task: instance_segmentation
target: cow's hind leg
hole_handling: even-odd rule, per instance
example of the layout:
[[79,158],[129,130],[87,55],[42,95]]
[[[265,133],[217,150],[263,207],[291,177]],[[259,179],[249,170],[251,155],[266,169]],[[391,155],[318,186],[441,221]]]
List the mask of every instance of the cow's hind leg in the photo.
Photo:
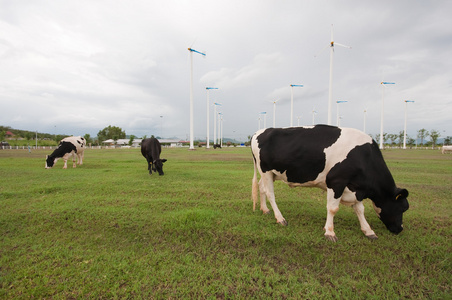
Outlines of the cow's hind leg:
[[334,231],[334,218],[335,214],[339,211],[340,198],[336,199],[335,197],[334,199],[334,192],[333,190],[328,188],[327,191],[327,218],[326,223],[324,228],[325,232],[325,238],[331,241],[336,242],[338,239]]
[[[271,205],[274,212],[275,217],[278,223],[284,226],[288,225],[287,221],[284,218],[278,208],[275,201],[274,190],[274,177],[273,173],[269,172],[262,174],[261,180],[262,184],[265,188],[265,193]],[[262,197],[261,199],[261,206],[262,204]]]
[[353,207],[360,223],[361,228],[362,232],[369,238],[372,239],[376,239],[378,238],[374,231],[373,231],[368,223],[365,218],[364,213],[364,206],[362,202],[360,201],[353,205]]
[[73,164],[73,168],[76,168],[76,155],[73,151],[72,156]]
[[260,210],[265,214],[269,214],[270,212],[270,211],[267,206],[266,201],[266,194],[265,187],[263,183],[262,178],[259,182],[260,203]]

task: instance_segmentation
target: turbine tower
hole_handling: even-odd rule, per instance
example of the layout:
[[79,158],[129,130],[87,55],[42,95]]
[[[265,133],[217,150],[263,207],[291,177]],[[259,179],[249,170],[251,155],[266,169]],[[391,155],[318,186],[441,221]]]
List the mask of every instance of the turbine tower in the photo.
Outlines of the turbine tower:
[[218,89],[219,88],[211,87],[206,87],[207,95],[206,106],[207,120],[207,124],[206,141],[206,149],[208,149],[210,148],[209,143],[210,145],[209,138],[209,129],[210,125],[209,114],[209,100],[210,90],[214,89]]
[[340,123],[339,118],[340,120],[339,111],[339,104],[342,103],[346,103],[349,101],[336,101],[337,105],[336,104],[337,108],[337,124],[338,128],[340,125]]
[[404,149],[406,149],[406,140],[407,124],[407,107],[408,103],[413,103],[416,101],[410,100],[406,100],[404,101],[405,103],[405,116],[404,131],[403,148]]
[[216,131],[217,117],[217,106],[222,106],[222,104],[220,103],[214,103],[214,139],[213,141],[214,145],[217,144],[217,140],[216,136],[217,130]]
[[[333,25],[331,25],[331,41],[329,46],[330,48],[330,66],[329,83],[329,87],[328,108],[328,125],[331,125],[332,121],[332,90],[333,70],[333,62],[334,46],[336,45],[347,48],[351,49],[352,47],[337,43],[334,42],[333,35]],[[325,47],[321,52],[325,49],[327,48]]]
[[276,104],[280,99],[273,101],[273,128],[276,128],[275,124],[276,118]]
[[384,149],[383,142],[383,138],[384,124],[383,126],[384,120],[384,95],[385,85],[391,84],[392,85],[396,83],[392,82],[381,82],[382,90],[382,99],[381,114],[381,118],[380,135],[379,148],[382,149]]
[[293,127],[293,87],[303,87],[303,85],[292,84],[290,85],[291,89],[291,104],[290,121],[290,127]]
[[198,51],[191,48],[187,48],[190,52],[191,67],[190,72],[190,145],[189,150],[194,150],[194,141],[193,122],[193,52],[206,56],[206,54]]

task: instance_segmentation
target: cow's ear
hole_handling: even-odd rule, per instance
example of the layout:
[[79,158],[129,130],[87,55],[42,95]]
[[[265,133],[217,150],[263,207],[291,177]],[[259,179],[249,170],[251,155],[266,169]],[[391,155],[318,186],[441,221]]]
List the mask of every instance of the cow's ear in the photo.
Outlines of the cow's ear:
[[395,199],[396,200],[402,199],[406,199],[407,198],[409,193],[408,192],[406,189],[400,189],[398,188],[396,192]]
[[166,162],[168,160],[166,159],[161,159],[162,163]]

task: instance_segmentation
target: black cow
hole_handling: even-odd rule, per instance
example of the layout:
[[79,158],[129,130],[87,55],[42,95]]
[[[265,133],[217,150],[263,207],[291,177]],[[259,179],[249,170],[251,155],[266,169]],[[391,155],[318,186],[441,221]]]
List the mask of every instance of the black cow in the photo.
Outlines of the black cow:
[[[291,187],[303,186],[308,187],[317,187],[327,191],[327,217],[324,229],[326,238],[332,241],[337,241],[334,229],[333,219],[339,208],[339,203],[353,206],[359,220],[361,229],[367,237],[374,239],[378,238],[365,219],[362,200],[368,198],[372,200],[375,211],[388,230],[396,234],[403,230],[402,215],[409,207],[407,199],[408,191],[396,187],[394,180],[385,162],[377,144],[371,137],[360,131],[349,128],[341,128],[324,125],[318,125],[307,127],[297,127],[280,129],[272,128],[260,130],[251,138],[251,145],[254,162],[254,171],[252,195],[254,208],[260,191],[260,209],[265,213],[269,212],[266,203],[266,197],[270,201],[278,224],[287,225],[275,202],[273,183],[277,179],[285,182]],[[261,178],[258,187],[256,169],[260,174]]]
[[152,170],[159,173],[159,175],[164,175],[163,168],[163,163],[167,161],[167,159],[160,159],[161,145],[159,141],[152,137],[142,140],[141,147],[141,151],[142,155],[147,159],[148,165],[149,174],[152,175]]

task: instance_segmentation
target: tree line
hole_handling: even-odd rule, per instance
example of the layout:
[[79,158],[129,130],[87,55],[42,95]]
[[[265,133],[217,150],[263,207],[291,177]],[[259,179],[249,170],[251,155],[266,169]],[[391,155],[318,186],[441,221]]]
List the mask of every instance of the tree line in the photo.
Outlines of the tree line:
[[[416,139],[407,135],[406,138],[406,145],[410,147],[417,146],[427,146],[436,147],[438,143],[438,140],[441,136],[439,131],[434,129],[429,131],[423,128],[417,131]],[[383,142],[385,145],[402,147],[403,143],[404,135],[404,131],[401,131],[397,134],[383,133]],[[452,137],[448,136],[444,138],[443,145],[450,145]],[[375,140],[378,141],[380,140],[380,134],[375,134]],[[419,144],[417,144],[417,140],[421,140]],[[428,142],[427,140],[430,136],[430,140]]]
[[[31,131],[14,129],[8,126],[0,126],[0,141],[4,141],[7,137],[11,140],[11,136],[6,135],[8,131],[15,135],[13,138],[25,140],[28,142],[37,138],[41,146],[45,144],[50,146],[57,145],[61,139],[62,139],[68,135],[51,134],[47,133],[39,133]],[[103,141],[110,139],[116,141],[119,139],[126,139],[126,132],[120,127],[109,125],[98,132],[97,137],[91,137],[90,134],[85,134],[84,137],[88,144],[95,145],[101,145]],[[434,129],[429,131],[423,128],[417,131],[416,139],[407,135],[406,144],[408,147],[419,146],[429,146],[436,147],[438,140],[441,136],[439,131]],[[385,133],[383,135],[383,141],[385,145],[396,147],[402,147],[403,143],[404,133],[405,132],[401,131],[397,134]],[[452,137],[448,136],[444,138],[443,145],[451,145]],[[132,134],[129,138],[129,144],[130,146],[137,137]],[[369,135],[377,141],[381,138],[379,133],[374,136],[371,134]],[[420,139],[420,144],[415,143]],[[426,140],[430,137],[429,141]]]

